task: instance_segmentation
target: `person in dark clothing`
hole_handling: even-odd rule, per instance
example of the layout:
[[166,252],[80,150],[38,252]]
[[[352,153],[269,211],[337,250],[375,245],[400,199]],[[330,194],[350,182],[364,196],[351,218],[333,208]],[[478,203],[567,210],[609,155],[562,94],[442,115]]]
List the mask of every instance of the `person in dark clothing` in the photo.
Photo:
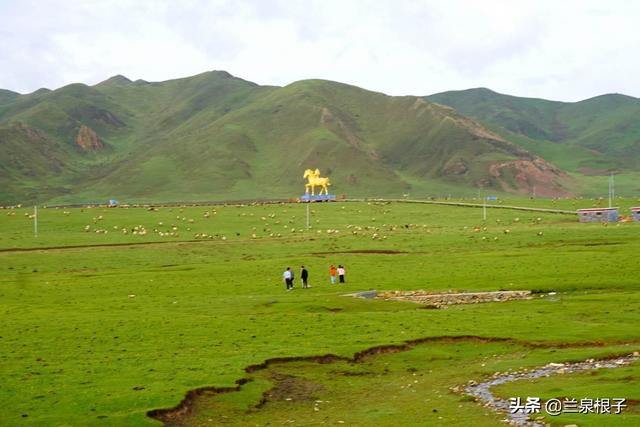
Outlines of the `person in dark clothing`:
[[308,272],[303,265],[302,267],[301,265],[301,274],[302,288],[308,288]]

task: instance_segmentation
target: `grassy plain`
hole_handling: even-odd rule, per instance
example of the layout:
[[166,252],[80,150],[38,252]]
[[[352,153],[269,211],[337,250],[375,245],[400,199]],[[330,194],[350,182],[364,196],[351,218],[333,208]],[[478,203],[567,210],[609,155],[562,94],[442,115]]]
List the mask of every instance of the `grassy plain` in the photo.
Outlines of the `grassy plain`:
[[[33,238],[32,209],[0,210],[0,369],[2,374],[0,425],[158,425],[145,412],[177,405],[189,389],[207,386],[229,387],[248,375],[253,379],[238,392],[214,396],[197,405],[198,411],[182,421],[188,424],[295,425],[333,424],[343,420],[346,425],[396,424],[498,425],[503,418],[449,388],[508,369],[640,351],[640,333],[636,327],[640,314],[637,223],[579,224],[574,216],[491,208],[485,224],[480,209],[404,203],[353,203],[312,204],[311,229],[305,231],[306,205],[286,205],[138,208],[40,209],[38,239]],[[557,295],[505,303],[453,306],[445,310],[425,310],[413,304],[351,299],[342,294],[371,289],[486,290],[530,289]],[[503,396],[522,395],[637,398],[638,364],[592,377],[573,375],[538,382],[506,385]],[[249,375],[242,369],[270,358],[331,354],[348,357],[374,346],[396,344],[429,336],[435,340],[394,353],[375,355],[357,362],[277,364]],[[280,278],[283,268],[292,266],[296,274],[303,263],[310,271],[312,289],[286,292]],[[574,419],[582,426],[609,422],[637,426],[638,408],[635,402],[627,413],[612,419],[584,415]],[[347,285],[330,287],[326,273],[329,263],[346,264]],[[542,207],[570,208],[574,201],[527,201]],[[621,206],[635,205],[634,200],[618,200]],[[481,338],[452,340],[451,336],[473,336]],[[386,255],[370,250],[397,251]]]

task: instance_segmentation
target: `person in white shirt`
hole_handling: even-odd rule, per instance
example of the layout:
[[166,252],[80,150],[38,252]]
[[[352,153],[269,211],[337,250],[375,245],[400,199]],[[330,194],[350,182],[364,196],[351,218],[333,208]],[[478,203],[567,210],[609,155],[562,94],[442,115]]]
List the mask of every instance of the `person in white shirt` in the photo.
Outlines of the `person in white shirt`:
[[337,270],[339,278],[339,283],[345,283],[345,270],[344,266],[340,265],[339,265]]
[[289,266],[287,268],[283,274],[283,279],[285,283],[287,291],[288,290],[292,290],[293,288],[293,275],[291,270]]

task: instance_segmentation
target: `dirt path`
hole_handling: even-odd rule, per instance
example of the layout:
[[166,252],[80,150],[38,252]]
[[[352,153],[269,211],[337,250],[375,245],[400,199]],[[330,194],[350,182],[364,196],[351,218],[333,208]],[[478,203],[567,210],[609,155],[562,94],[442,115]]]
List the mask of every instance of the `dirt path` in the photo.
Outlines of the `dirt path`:
[[119,243],[95,244],[77,245],[42,247],[14,248],[6,248],[0,249],[0,253],[12,253],[41,251],[60,250],[64,250],[92,248],[130,247],[152,245],[158,245],[182,243],[205,242],[204,240],[181,240],[177,241],[169,241],[147,242]]
[[546,213],[553,213],[571,215],[576,215],[576,211],[572,210],[552,209],[505,205],[473,203],[455,202],[449,202],[425,200],[397,199],[346,199],[347,202],[383,202],[406,203],[428,204],[437,205],[456,206],[463,207],[484,208],[482,207],[491,208],[518,210]]
[[[255,243],[268,239],[275,240],[282,238],[275,238],[253,239],[235,239],[231,240],[209,239],[194,239],[178,240],[156,241],[132,242],[111,243],[97,244],[72,245],[60,246],[38,247],[16,248],[1,248],[0,253],[14,253],[44,251],[56,251],[80,249],[101,249],[119,247],[134,247],[154,245],[161,245],[190,243],[207,244],[233,244],[250,242]],[[287,241],[303,241],[305,237],[289,237]]]

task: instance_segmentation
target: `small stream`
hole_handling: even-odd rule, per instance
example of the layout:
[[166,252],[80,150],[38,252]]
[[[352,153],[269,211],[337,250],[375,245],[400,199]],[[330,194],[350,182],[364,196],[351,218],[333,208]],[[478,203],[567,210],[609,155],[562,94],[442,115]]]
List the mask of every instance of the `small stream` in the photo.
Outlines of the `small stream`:
[[511,412],[509,400],[506,400],[495,397],[490,390],[491,387],[514,381],[529,379],[535,379],[556,374],[564,374],[587,370],[605,368],[617,368],[627,365],[640,359],[637,353],[620,357],[614,359],[600,360],[589,359],[583,362],[571,363],[551,363],[543,367],[531,370],[509,373],[499,374],[490,380],[481,383],[468,385],[464,389],[467,394],[476,397],[484,406],[489,407],[497,411],[507,414],[507,418],[511,424],[519,426],[544,427],[547,423],[528,419],[530,415],[534,417],[545,415],[541,413],[527,414],[523,409],[514,413]]

